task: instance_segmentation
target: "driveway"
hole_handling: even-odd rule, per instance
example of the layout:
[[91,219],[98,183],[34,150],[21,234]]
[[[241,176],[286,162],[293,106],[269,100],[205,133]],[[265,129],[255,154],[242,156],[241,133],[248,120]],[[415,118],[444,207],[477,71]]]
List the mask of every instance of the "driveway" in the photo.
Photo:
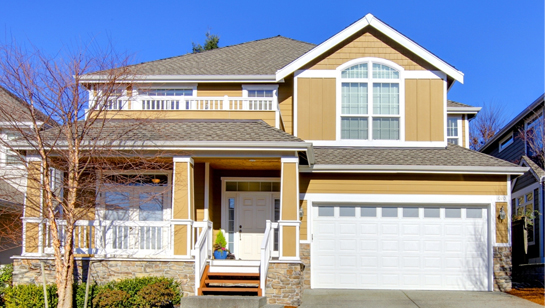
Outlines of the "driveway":
[[470,307],[489,308],[529,308],[544,307],[528,301],[502,292],[480,292],[458,291],[412,291],[390,290],[350,290],[316,289],[314,290],[305,290],[303,296],[302,304],[299,308],[343,307],[341,308],[364,307],[397,308],[433,308]]

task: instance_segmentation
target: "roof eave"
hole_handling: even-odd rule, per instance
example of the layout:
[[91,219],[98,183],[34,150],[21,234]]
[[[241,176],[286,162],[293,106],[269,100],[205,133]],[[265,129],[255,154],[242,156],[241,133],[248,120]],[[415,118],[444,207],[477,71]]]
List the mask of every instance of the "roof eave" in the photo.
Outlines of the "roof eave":
[[464,80],[464,74],[455,68],[431,53],[402,34],[381,21],[371,14],[368,14],[356,22],[309,51],[280,70],[276,74],[276,80],[280,80],[293,73],[298,69],[310,62],[345,40],[354,34],[368,26],[371,26],[400,44],[442,71],[447,75],[463,84]]
[[481,111],[482,107],[447,107],[447,113],[464,114],[476,114]]
[[[138,75],[136,76],[129,76],[125,78],[120,78],[119,82],[127,81],[133,83],[158,82],[215,82],[213,81],[222,82],[266,82],[271,83],[282,82],[282,80],[277,80],[275,75]],[[100,83],[107,82],[109,79],[107,75],[87,75],[80,78],[81,82],[90,83]]]
[[411,165],[315,165],[312,167],[302,168],[300,172],[311,173],[315,172],[320,173],[332,173],[337,172],[344,173],[348,172],[349,173],[439,173],[462,174],[487,174],[510,175],[522,175],[529,169],[525,167],[506,167],[484,166],[433,166]]

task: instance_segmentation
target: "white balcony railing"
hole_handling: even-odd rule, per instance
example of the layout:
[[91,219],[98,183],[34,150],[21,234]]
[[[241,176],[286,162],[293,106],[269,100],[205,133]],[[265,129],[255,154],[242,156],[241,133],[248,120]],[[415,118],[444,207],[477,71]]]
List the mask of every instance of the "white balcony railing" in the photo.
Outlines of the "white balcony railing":
[[213,230],[211,221],[205,221],[201,222],[196,222],[193,224],[197,231],[197,240],[193,250],[191,254],[195,257],[195,295],[198,295],[198,291],[203,273],[207,264],[207,260],[211,259],[212,255],[212,234]]
[[129,100],[124,98],[114,99],[110,99],[106,104],[106,109],[111,110],[189,110],[234,111],[276,111],[278,108],[277,103],[277,99],[273,97],[231,97],[227,96],[221,97],[186,97],[182,96],[178,97],[167,96],[163,97],[157,96],[152,97],[138,97]]

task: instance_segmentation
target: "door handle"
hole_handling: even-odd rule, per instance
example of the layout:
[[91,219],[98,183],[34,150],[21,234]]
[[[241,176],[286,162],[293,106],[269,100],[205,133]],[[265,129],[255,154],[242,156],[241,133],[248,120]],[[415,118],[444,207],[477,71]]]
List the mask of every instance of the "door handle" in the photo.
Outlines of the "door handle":
[[241,240],[242,226],[243,225],[239,225],[239,240]]

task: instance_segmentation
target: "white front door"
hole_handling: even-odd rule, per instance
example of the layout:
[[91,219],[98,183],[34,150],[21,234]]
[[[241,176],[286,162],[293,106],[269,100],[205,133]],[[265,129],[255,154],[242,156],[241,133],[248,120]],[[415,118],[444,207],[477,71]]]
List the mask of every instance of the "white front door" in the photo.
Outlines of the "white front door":
[[265,230],[266,226],[266,220],[271,220],[272,216],[271,199],[271,194],[255,193],[239,193],[239,205],[236,211],[238,217],[236,228],[238,232],[238,252],[237,259],[248,260],[260,260],[260,248]]

